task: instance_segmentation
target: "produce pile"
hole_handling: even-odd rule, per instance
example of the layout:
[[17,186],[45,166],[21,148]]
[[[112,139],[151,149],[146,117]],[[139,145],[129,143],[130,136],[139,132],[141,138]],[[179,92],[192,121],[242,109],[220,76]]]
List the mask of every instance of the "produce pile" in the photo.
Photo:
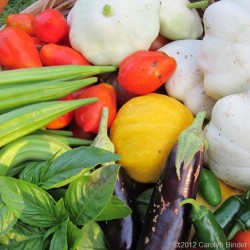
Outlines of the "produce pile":
[[[250,108],[249,60],[250,2],[246,0],[195,1],[179,0],[104,1],[100,0],[64,1],[65,10],[59,9],[47,5],[37,13],[24,11],[7,15],[0,31],[0,243],[0,249],[63,249],[157,250],[188,249],[250,249],[250,120],[248,115]],[[5,7],[0,5],[0,11]]]

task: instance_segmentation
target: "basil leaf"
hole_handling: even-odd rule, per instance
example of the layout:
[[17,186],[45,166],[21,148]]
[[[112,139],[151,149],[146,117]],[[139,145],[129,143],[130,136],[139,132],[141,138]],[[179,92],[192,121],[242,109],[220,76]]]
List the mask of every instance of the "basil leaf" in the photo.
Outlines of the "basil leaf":
[[74,224],[78,225],[82,225],[92,220],[98,216],[105,208],[109,203],[113,193],[114,188],[117,178],[120,166],[119,164],[114,164],[99,168],[88,175],[84,175],[75,180],[76,181],[71,182],[65,196],[65,205],[71,219]]
[[103,163],[108,162],[119,160],[119,156],[111,152],[96,147],[90,146],[82,146],[73,149],[64,153],[56,158],[50,165],[48,169],[44,173],[41,177],[40,182],[40,186],[44,189],[56,188],[64,186],[81,176],[84,172],[88,171],[99,164]]
[[79,250],[87,250],[85,249],[94,250],[103,250],[108,249],[104,234],[100,226],[95,222],[90,222],[86,224],[85,224],[82,229],[81,231],[82,233],[82,237],[81,239],[75,247],[74,249]]
[[40,250],[44,249],[43,240],[43,236],[45,232],[44,230],[39,228],[30,226],[21,222],[22,221],[18,221],[15,225],[9,232],[5,234],[0,237],[0,242],[1,244],[0,249],[4,249],[27,250],[33,249]]
[[48,161],[42,161],[38,162],[34,161],[35,162],[29,162],[24,168],[19,175],[19,179],[21,179],[34,184],[38,185],[40,181],[40,176],[43,168],[44,168],[48,165],[50,161],[46,160]]
[[149,203],[153,192],[153,188],[149,188],[144,191],[137,197],[136,202],[139,212],[141,218],[144,223],[146,213],[148,208]]
[[68,250],[67,237],[67,229],[68,219],[60,224],[58,228],[54,233],[52,237],[49,249],[52,250],[59,250],[57,249],[64,250]]
[[4,176],[0,176],[0,193],[3,201],[7,206],[14,214],[17,217],[24,222],[32,226],[41,227],[49,227],[54,225],[57,223],[54,211],[55,202],[51,196],[47,192],[33,184],[22,180],[11,177]]
[[56,204],[54,209],[55,213],[55,215],[57,219],[58,222],[62,222],[68,219],[68,214],[66,209],[65,206],[63,198],[61,198]]
[[70,249],[75,250],[78,248],[76,247],[82,239],[83,237],[83,233],[82,235],[81,229],[80,229],[74,224],[70,221],[68,223],[67,233],[68,245],[69,250]]
[[2,200],[0,197],[0,235],[2,235],[9,231],[15,224],[17,222],[17,218],[8,208]]
[[116,219],[122,218],[127,216],[131,214],[132,212],[132,210],[126,205],[124,201],[113,195],[109,203],[101,213],[95,220],[96,221],[104,221]]

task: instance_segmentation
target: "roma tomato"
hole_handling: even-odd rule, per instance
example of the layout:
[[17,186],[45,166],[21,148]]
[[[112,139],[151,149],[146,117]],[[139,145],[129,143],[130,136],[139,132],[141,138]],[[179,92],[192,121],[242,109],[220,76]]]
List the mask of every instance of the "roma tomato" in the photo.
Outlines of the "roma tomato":
[[[60,129],[64,128],[70,124],[73,119],[74,115],[74,109],[73,111],[66,113],[63,115],[54,120],[48,124],[46,126],[47,129]],[[61,100],[74,100],[74,98],[72,94],[70,94],[62,98],[59,99]]]
[[22,68],[41,67],[42,65],[37,49],[33,40],[27,33],[20,29],[15,27],[6,27],[0,31],[0,64],[6,69],[17,69]]
[[78,98],[86,98],[97,97],[98,101],[94,103],[86,105],[75,110],[75,119],[78,125],[86,132],[94,133],[98,133],[99,126],[102,113],[102,109],[104,106],[109,108],[108,128],[110,127],[115,117],[117,112],[116,93],[114,88],[112,85],[105,83],[100,83],[93,86],[87,87],[82,92]]
[[143,50],[133,53],[124,59],[121,63],[119,67],[118,78],[119,83],[128,91],[135,94],[142,95],[152,93],[165,83],[171,75],[172,75],[176,68],[176,60],[162,52],[158,51],[148,51]]
[[0,3],[0,14],[2,12],[9,1],[10,0],[1,0]]
[[246,231],[241,231],[237,232],[233,238],[230,242],[230,246],[229,244],[231,250],[250,250],[250,230]]
[[32,20],[34,19],[34,15],[27,13],[19,13],[15,14],[11,14],[7,16],[6,21],[6,27],[16,27],[24,31],[31,36],[35,36],[35,34],[34,30],[32,26]]
[[40,53],[40,58],[44,66],[50,66],[67,65],[71,64],[78,65],[90,65],[90,64],[85,58],[83,55],[76,51],[72,48],[66,46],[49,43],[51,44],[46,44],[41,48]]
[[69,27],[65,18],[60,12],[54,9],[47,9],[35,15],[35,16],[32,22],[32,25],[35,33],[38,38],[45,43],[57,43],[67,35],[68,35],[69,31]]

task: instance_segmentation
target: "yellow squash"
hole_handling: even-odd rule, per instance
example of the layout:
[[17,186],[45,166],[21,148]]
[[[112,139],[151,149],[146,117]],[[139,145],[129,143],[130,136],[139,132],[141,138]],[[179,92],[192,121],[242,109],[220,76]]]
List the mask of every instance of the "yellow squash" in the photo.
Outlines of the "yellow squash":
[[147,183],[155,183],[158,179],[165,161],[177,140],[179,134],[193,122],[194,118],[190,110],[179,101],[164,94],[153,93],[133,98],[124,104],[118,112],[116,117],[110,129],[110,138],[115,147],[116,153],[121,156],[120,162],[130,177],[138,182]]

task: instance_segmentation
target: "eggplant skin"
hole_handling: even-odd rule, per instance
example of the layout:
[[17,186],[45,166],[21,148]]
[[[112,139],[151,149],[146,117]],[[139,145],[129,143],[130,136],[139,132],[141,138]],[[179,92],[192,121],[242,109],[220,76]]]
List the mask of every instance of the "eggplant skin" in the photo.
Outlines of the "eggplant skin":
[[136,197],[128,176],[126,175],[125,170],[121,167],[119,174],[114,190],[114,195],[115,195],[126,203],[127,206],[131,208],[132,214],[124,218],[107,221],[100,223],[102,229],[106,238],[107,243],[110,250],[135,250],[142,230],[142,223],[139,212],[136,202]]
[[176,246],[183,245],[178,243],[188,242],[188,239],[192,223],[190,214],[192,209],[192,206],[179,206],[179,203],[186,198],[195,198],[197,194],[198,181],[203,161],[204,151],[200,151],[196,153],[191,162],[184,170],[183,167],[183,163],[181,164],[180,175],[180,180],[177,175],[175,163],[177,148],[177,144],[171,152],[169,157],[164,166],[163,172],[155,186],[148,208],[145,219],[145,223],[136,250],[166,250],[181,249]]

